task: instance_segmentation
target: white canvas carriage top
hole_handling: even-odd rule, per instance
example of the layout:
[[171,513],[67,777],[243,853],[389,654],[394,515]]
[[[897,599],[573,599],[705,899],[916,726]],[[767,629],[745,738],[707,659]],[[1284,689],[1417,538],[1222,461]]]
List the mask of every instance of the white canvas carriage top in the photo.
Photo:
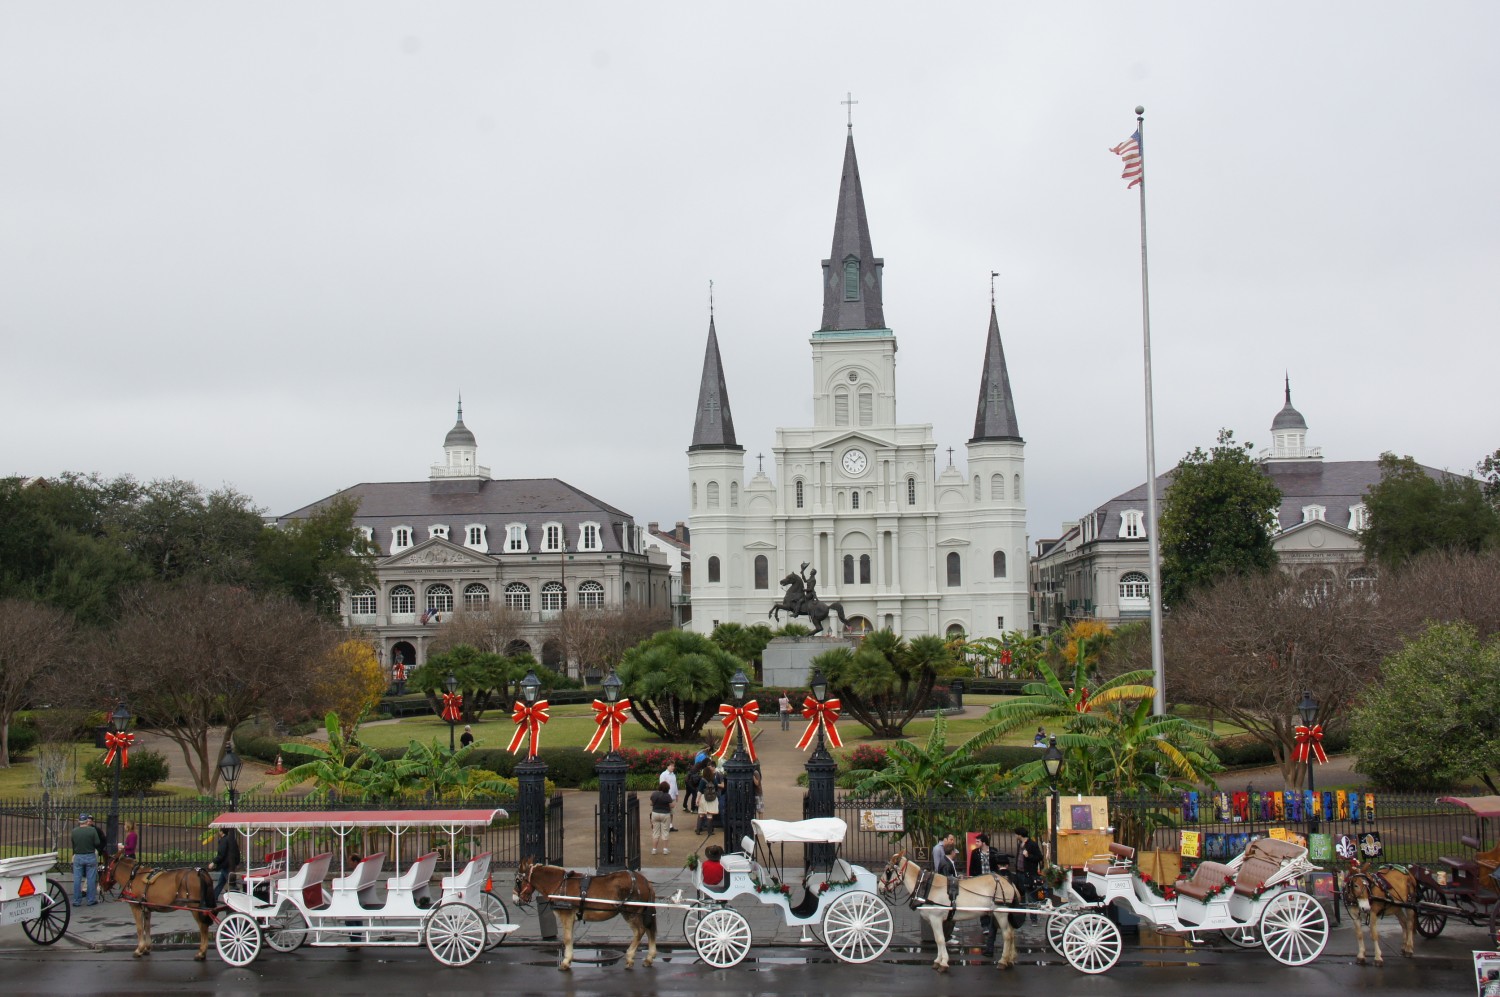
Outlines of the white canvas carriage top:
[[755,834],[767,843],[843,843],[847,833],[847,825],[844,820],[834,817],[824,817],[793,821],[785,821],[769,819],[755,819],[751,821]]

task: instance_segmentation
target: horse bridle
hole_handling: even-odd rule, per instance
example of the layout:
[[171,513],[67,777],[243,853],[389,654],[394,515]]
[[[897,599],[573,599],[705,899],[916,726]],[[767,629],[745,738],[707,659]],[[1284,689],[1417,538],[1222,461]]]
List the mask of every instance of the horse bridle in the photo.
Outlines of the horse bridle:
[[893,902],[900,903],[902,899],[898,892],[905,889],[904,876],[904,870],[909,861],[903,852],[898,852],[887,864],[882,873],[877,889],[882,896],[887,897]]
[[531,877],[537,867],[536,863],[524,864],[525,870],[524,877],[522,871],[522,866],[517,867],[515,886],[515,901],[518,907],[526,908],[531,906],[531,898],[537,887],[531,882]]

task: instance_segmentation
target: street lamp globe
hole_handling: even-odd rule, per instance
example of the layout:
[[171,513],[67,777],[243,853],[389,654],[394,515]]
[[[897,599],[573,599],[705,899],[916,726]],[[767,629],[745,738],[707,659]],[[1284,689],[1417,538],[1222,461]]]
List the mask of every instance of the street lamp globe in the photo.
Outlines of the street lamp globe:
[[603,697],[607,703],[613,704],[618,702],[623,685],[616,673],[612,670],[602,683]]
[[132,714],[123,700],[121,700],[111,715],[111,719],[114,725],[116,731],[124,731],[132,718]]
[[1317,719],[1319,704],[1312,696],[1310,691],[1305,691],[1301,701],[1297,708],[1305,725],[1311,727]]
[[1056,737],[1052,736],[1042,759],[1044,768],[1050,780],[1055,781],[1063,768],[1064,756],[1057,744]]
[[242,762],[235,752],[232,746],[226,748],[218,767],[222,779],[233,789],[242,770]]
[[821,702],[825,701],[827,692],[827,681],[820,669],[815,669],[813,676],[810,683],[810,688],[813,696],[817,701]]
[[529,705],[535,704],[542,684],[532,669],[521,682],[521,692],[523,700]]
[[738,702],[744,700],[749,684],[749,680],[742,669],[736,671],[730,682],[732,696]]
[[458,682],[455,676],[450,673],[444,681],[444,687],[449,694],[453,694],[456,690],[458,686]]

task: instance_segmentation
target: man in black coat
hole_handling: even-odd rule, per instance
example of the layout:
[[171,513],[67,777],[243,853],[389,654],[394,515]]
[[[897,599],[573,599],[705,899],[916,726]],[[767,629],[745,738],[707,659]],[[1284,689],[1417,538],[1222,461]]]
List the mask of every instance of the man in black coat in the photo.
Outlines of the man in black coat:
[[217,847],[215,858],[208,868],[220,872],[215,885],[212,900],[216,905],[227,884],[231,873],[237,868],[241,860],[240,849],[235,832],[230,828],[222,828]]

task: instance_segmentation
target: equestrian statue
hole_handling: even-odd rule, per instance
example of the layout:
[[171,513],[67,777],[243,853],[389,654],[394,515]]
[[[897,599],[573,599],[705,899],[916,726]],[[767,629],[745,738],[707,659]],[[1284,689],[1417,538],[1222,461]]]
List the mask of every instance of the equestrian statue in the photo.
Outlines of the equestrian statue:
[[779,585],[786,589],[780,602],[773,605],[767,615],[780,623],[780,611],[785,611],[793,618],[807,616],[814,626],[812,635],[816,636],[824,631],[824,625],[832,612],[846,629],[849,625],[839,602],[827,603],[818,600],[816,593],[816,569],[807,572],[808,562],[803,562],[798,573],[792,573],[780,580]]

